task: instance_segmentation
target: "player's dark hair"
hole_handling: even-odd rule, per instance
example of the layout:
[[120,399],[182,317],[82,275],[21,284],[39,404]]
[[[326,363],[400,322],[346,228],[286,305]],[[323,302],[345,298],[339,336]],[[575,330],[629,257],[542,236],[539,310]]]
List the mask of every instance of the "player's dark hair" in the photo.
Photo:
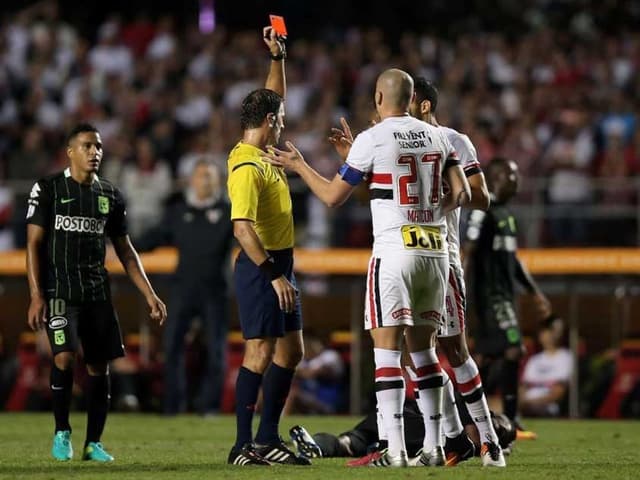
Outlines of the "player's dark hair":
[[243,99],[241,107],[240,118],[241,128],[244,130],[260,127],[266,116],[270,113],[277,115],[281,104],[283,100],[282,96],[275,92],[269,89],[262,88],[251,92]]
[[490,175],[499,170],[506,170],[509,166],[510,160],[504,157],[493,157],[487,167],[487,174]]
[[438,91],[434,84],[423,77],[415,77],[414,80],[414,88],[416,95],[416,101],[418,104],[426,100],[430,101],[431,107],[431,113],[435,113],[438,101]]
[[97,128],[91,124],[87,123],[80,123],[73,128],[66,136],[66,144],[69,144],[78,134],[88,132],[92,132],[99,133]]

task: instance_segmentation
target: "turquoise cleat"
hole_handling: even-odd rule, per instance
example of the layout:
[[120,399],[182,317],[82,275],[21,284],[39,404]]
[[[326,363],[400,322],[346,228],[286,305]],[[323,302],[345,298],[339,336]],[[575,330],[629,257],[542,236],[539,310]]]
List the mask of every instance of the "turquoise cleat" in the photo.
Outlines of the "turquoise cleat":
[[98,442],[91,442],[84,448],[83,460],[88,460],[102,462],[109,462],[114,461],[114,457],[104,450],[102,443]]
[[51,451],[52,456],[57,460],[62,461],[68,461],[72,459],[73,455],[73,449],[71,441],[71,432],[67,430],[62,431],[58,431],[54,434],[53,445]]

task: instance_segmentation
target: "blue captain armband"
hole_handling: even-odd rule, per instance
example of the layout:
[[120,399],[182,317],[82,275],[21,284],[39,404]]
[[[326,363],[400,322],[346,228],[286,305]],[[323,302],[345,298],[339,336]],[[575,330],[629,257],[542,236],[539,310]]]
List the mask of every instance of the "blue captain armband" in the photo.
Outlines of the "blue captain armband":
[[340,168],[338,172],[342,179],[349,184],[354,187],[358,185],[363,179],[365,174],[362,172],[352,167],[345,163]]

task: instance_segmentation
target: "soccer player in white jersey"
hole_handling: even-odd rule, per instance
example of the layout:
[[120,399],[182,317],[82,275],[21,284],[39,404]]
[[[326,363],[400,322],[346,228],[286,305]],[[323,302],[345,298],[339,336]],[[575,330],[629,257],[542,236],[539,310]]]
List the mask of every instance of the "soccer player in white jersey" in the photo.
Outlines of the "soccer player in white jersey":
[[[404,339],[416,369],[426,432],[423,453],[418,461],[419,465],[443,465],[445,460],[440,438],[443,376],[435,351],[436,332],[441,323],[448,277],[448,254],[446,226],[446,212],[470,202],[470,189],[454,150],[443,131],[409,115],[408,108],[414,94],[413,81],[406,72],[390,68],[377,78],[374,101],[381,122],[357,136],[350,149],[345,163],[332,180],[327,180],[310,167],[292,143],[287,141],[287,150],[272,149],[264,160],[294,170],[326,205],[335,206],[342,204],[365,176],[369,178],[374,242],[368,273],[365,306],[365,328],[370,330],[374,345],[376,395],[389,445],[388,452],[374,462],[375,466],[408,466],[403,428],[403,408],[405,388],[401,367],[402,343]],[[451,190],[447,196],[443,196],[443,178]]]
[[[478,368],[468,350],[465,333],[465,291],[459,239],[460,207],[447,214],[447,236],[449,251],[449,280],[444,321],[438,332],[438,343],[452,367],[459,391],[473,420],[477,427],[481,438],[481,454],[483,465],[502,467],[506,465],[491,419]],[[460,133],[453,129],[438,124],[435,115],[438,99],[438,91],[432,83],[421,77],[416,77],[414,81],[415,95],[410,107],[410,114],[440,128],[447,137],[455,149],[470,186],[473,200],[466,206],[471,208],[486,210],[489,206],[489,192],[477,156],[476,151],[468,136]],[[456,408],[453,386],[446,378],[444,393],[444,426],[447,443],[460,444],[447,449],[447,465],[454,465],[464,458],[464,431]]]

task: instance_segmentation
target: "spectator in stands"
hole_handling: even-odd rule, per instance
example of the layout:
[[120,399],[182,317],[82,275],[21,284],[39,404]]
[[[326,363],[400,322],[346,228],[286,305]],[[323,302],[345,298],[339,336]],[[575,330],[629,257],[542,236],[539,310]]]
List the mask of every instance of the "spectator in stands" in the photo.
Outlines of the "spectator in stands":
[[557,135],[552,138],[545,157],[549,177],[548,194],[548,200],[552,207],[551,230],[554,244],[563,246],[575,245],[588,239],[588,224],[580,208],[592,199],[592,191],[591,172],[595,149],[592,130],[587,123],[587,114],[581,111],[573,110],[564,110],[560,115]]
[[187,404],[184,357],[185,337],[194,318],[199,317],[205,335],[208,352],[205,371],[200,381],[200,390],[196,408],[201,414],[216,413],[220,407],[225,367],[225,355],[228,326],[226,277],[232,238],[232,228],[230,219],[230,207],[224,198],[218,169],[205,161],[196,162],[191,174],[189,187],[183,200],[167,210],[162,221],[139,240],[136,246],[141,250],[148,250],[161,245],[173,245],[178,249],[179,259],[172,296],[169,303],[169,315],[164,331],[165,371],[165,401],[164,410],[166,414],[175,414],[185,411]]
[[304,339],[304,358],[296,369],[293,387],[285,408],[286,413],[323,414],[336,413],[341,406],[345,385],[344,379],[345,365],[340,355],[336,350],[327,347],[320,337],[307,332]]
[[568,389],[574,367],[573,356],[569,350],[559,345],[561,337],[558,333],[557,328],[553,322],[547,322],[539,331],[538,340],[543,350],[531,356],[526,364],[521,382],[520,403],[521,413],[526,416],[557,416],[564,413],[563,403],[567,400]]
[[9,158],[8,169],[8,178],[15,180],[23,180],[30,179],[34,176],[45,176],[48,172],[48,155],[45,147],[42,129],[36,126],[32,126],[23,133],[21,147],[13,151]]
[[138,238],[148,230],[158,224],[162,217],[163,205],[172,188],[172,182],[171,171],[165,160],[157,157],[152,143],[148,137],[143,136],[136,139],[134,162],[125,166],[122,172],[122,190],[127,199],[127,212],[130,236],[134,239]]
[[[405,23],[398,42],[389,42],[395,25],[379,25],[373,28],[311,29],[307,39],[301,31],[290,39],[288,132],[305,131],[311,150],[303,152],[316,159],[327,132],[319,126],[306,128],[317,119],[351,118],[354,132],[366,128],[371,110],[369,90],[377,73],[391,63],[442,84],[442,121],[470,135],[482,164],[497,154],[516,160],[524,177],[549,177],[549,211],[555,215],[550,238],[553,243],[590,244],[595,229],[577,217],[589,214],[588,201],[594,199],[590,175],[601,170],[593,165],[594,131],[602,154],[611,131],[623,124],[624,149],[637,138],[640,89],[635,58],[640,50],[640,37],[627,35],[624,25],[633,28],[639,17],[633,2],[622,2],[617,16],[598,16],[598,22],[575,2],[560,11],[549,7],[549,2],[532,2],[525,15],[508,21],[503,6],[496,6],[489,15],[470,4],[466,14],[451,16],[452,9],[433,7],[448,28],[413,34]],[[109,143],[124,133],[133,144],[140,135],[150,136],[158,157],[169,161],[174,178],[178,159],[191,147],[184,135],[204,130],[212,154],[224,161],[238,134],[237,110],[246,93],[259,87],[261,59],[257,36],[218,24],[212,34],[201,33],[194,23],[181,22],[179,11],[164,15],[159,4],[157,21],[140,14],[132,21],[109,15],[103,23],[71,23],[75,16],[63,21],[57,1],[41,0],[13,14],[8,5],[0,29],[0,166],[11,182],[32,173],[31,165],[14,160],[34,128],[40,132],[39,146],[50,159],[67,125],[86,119],[98,123],[109,152],[115,151]],[[558,111],[575,111],[577,104],[581,109],[577,126],[555,127]],[[358,223],[369,214],[354,201],[340,214],[350,223]],[[528,204],[545,184],[529,182],[515,202]],[[357,235],[334,235],[333,240],[354,245],[367,244]],[[302,208],[294,213],[300,233],[311,220]],[[620,207],[633,206],[639,199],[622,195]],[[450,32],[466,31],[470,17],[474,23],[474,33],[454,35]],[[638,146],[626,151],[638,163]],[[508,41],[495,31],[514,32]],[[637,243],[635,229],[627,226],[633,243]],[[18,196],[25,187],[10,185]],[[36,168],[53,170],[46,161]]]
[[120,21],[116,18],[111,18],[102,24],[98,30],[98,44],[93,47],[89,53],[89,60],[92,71],[96,76],[96,80],[101,81],[105,75],[112,75],[119,76],[127,80],[132,78],[134,66],[131,51],[128,47],[120,42]]
[[[14,246],[13,232],[10,223],[12,219],[14,205],[13,204],[13,191],[5,185],[0,173],[0,251],[11,250]],[[2,341],[0,335],[0,350],[2,349],[1,345]]]

